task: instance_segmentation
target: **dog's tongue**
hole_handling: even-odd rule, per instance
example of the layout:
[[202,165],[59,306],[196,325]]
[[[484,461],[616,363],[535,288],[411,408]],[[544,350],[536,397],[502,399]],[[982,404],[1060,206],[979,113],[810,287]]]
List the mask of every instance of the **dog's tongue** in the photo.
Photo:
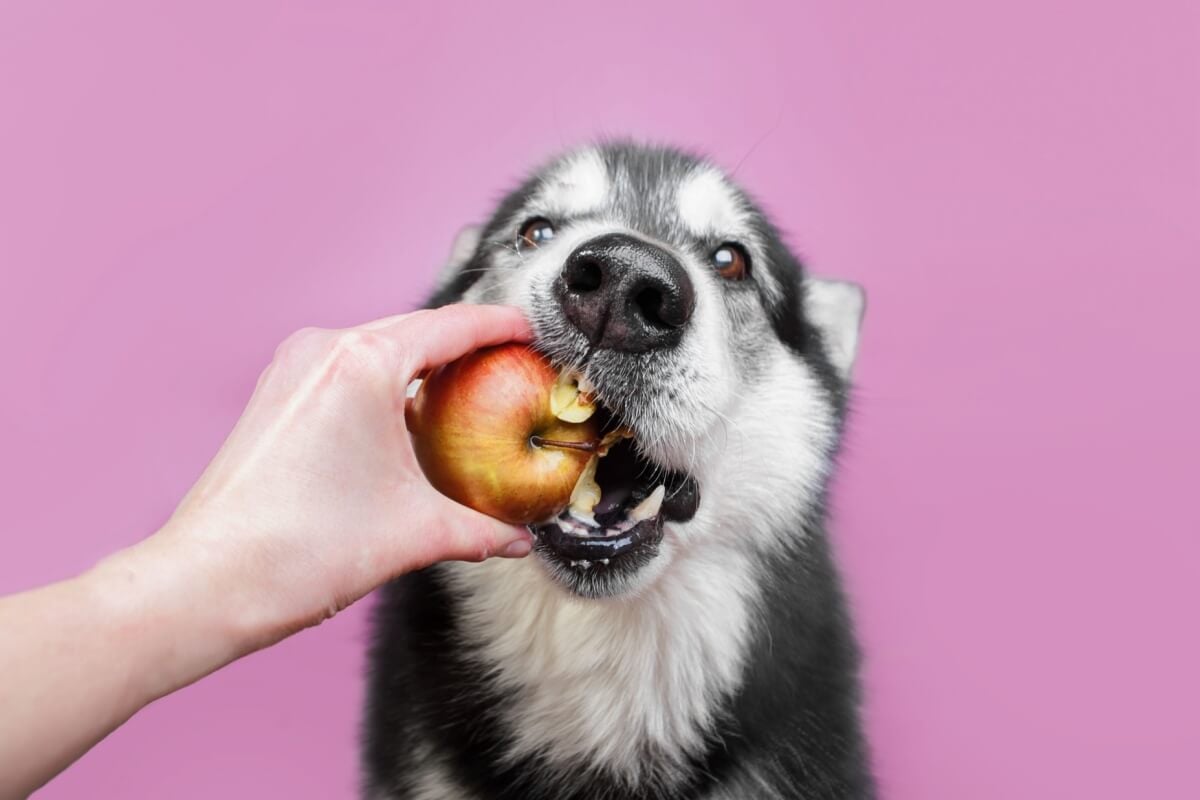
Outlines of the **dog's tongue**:
[[592,510],[592,518],[602,527],[615,526],[624,521],[629,511],[650,496],[658,485],[665,484],[665,496],[659,513],[666,519],[682,522],[690,520],[696,513],[700,500],[699,488],[695,479],[685,473],[673,472],[664,474],[663,470],[639,458],[630,442],[622,441],[612,447],[608,454],[599,460],[594,480],[600,489],[600,499]]
[[611,525],[620,522],[623,517],[623,511],[634,491],[635,484],[639,474],[645,471],[644,466],[638,462],[632,446],[627,442],[621,442],[613,447],[607,456],[600,459],[595,479],[601,490],[601,499],[593,510],[594,518],[602,525]]
[[623,516],[623,510],[632,494],[632,484],[622,484],[609,487],[602,486],[603,493],[600,501],[594,509],[594,516],[599,523],[604,526],[615,524],[620,521]]

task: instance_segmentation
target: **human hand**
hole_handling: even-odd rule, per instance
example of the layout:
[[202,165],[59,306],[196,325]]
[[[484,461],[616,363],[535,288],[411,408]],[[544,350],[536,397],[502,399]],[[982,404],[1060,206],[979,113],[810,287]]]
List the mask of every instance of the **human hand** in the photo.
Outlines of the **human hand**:
[[326,618],[394,576],[446,559],[481,560],[494,555],[523,556],[531,550],[529,534],[460,505],[437,492],[424,477],[415,458],[404,421],[405,391],[418,374],[483,346],[530,338],[529,326],[514,308],[461,305],[417,312],[339,331],[304,329],[281,344],[236,427],[158,537],[215,566],[213,589],[234,596],[254,618],[252,626],[270,641]]

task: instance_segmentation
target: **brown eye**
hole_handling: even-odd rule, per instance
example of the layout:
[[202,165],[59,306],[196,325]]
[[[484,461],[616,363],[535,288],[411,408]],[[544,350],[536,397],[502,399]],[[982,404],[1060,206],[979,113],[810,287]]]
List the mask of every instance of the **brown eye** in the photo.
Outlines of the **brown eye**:
[[732,243],[726,243],[717,248],[711,255],[711,262],[721,277],[732,280],[740,280],[746,277],[749,271],[749,259],[742,246]]
[[524,222],[519,231],[518,248],[537,248],[553,239],[555,234],[555,230],[551,222],[545,218],[537,217]]

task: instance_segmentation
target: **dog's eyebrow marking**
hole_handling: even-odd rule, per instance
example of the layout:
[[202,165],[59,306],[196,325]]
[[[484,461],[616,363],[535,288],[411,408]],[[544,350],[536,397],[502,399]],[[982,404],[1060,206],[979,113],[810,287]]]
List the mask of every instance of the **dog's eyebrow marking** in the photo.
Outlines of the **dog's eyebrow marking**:
[[541,204],[557,213],[565,215],[581,215],[599,210],[607,202],[610,189],[610,176],[606,165],[600,154],[593,150],[586,150],[570,156],[560,165],[553,170],[545,180],[539,195]]
[[701,166],[684,179],[677,190],[675,199],[679,216],[684,225],[694,234],[700,236],[729,234],[737,231],[742,220],[742,204],[725,178],[715,167]]

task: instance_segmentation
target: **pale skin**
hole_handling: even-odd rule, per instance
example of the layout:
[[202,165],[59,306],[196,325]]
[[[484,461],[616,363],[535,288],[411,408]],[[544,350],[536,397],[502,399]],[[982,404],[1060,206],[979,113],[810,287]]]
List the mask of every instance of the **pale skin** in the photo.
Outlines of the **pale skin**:
[[522,557],[530,551],[529,534],[454,503],[429,486],[416,463],[404,422],[405,390],[412,377],[482,346],[530,339],[529,327],[516,308],[479,306],[454,306],[385,319],[342,331],[305,329],[281,344],[230,436],[164,527],[136,545],[112,555],[76,578],[0,600],[0,800],[26,797],[150,702],[189,684],[232,661],[325,620],[395,576],[444,560],[482,560],[493,556]]

